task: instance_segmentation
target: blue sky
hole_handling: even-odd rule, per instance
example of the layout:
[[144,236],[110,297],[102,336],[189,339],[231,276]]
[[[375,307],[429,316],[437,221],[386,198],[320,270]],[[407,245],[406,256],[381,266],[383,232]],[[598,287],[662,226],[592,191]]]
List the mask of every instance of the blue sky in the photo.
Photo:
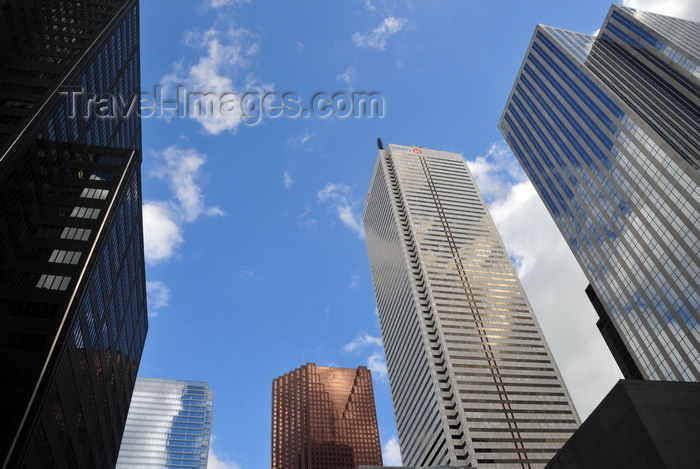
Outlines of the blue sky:
[[[587,282],[540,201],[495,128],[537,22],[590,34],[601,26],[610,2],[512,1],[486,2],[349,0],[344,2],[231,0],[141,0],[142,91],[149,93],[158,85],[165,99],[172,99],[177,88],[235,96],[292,93],[304,109],[316,94],[378,93],[383,98],[383,117],[287,116],[241,119],[240,111],[213,117],[153,117],[143,119],[143,191],[150,325],[140,376],[208,381],[215,391],[211,469],[253,469],[270,467],[271,380],[310,361],[322,366],[368,366],[372,369],[381,440],[387,465],[400,463],[395,428],[360,213],[376,156],[376,140],[462,153],[470,165],[518,271],[582,418],[586,417],[621,375],[595,327],[596,316],[583,292]],[[700,8],[691,1],[634,0],[630,6],[698,20]]]

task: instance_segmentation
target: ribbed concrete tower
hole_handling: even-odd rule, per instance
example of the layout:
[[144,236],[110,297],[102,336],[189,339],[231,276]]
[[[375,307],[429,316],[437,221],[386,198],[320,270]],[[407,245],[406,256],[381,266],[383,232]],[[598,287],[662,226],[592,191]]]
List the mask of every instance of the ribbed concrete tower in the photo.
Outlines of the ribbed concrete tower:
[[462,467],[543,467],[579,425],[578,416],[508,255],[462,156],[419,147],[391,145],[379,151],[363,215],[365,230],[403,463],[408,466],[452,465]]

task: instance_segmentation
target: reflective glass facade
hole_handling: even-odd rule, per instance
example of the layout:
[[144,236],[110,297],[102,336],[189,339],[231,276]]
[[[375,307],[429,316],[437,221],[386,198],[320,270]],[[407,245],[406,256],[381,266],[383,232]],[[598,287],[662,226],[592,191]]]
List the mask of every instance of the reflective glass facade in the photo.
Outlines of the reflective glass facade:
[[140,190],[141,135],[140,119],[135,113],[122,119],[103,119],[94,115],[71,118],[64,89],[129,96],[139,92],[139,62],[138,5],[136,1],[0,0],[0,423],[0,468],[114,468],[147,329]]
[[613,5],[597,38],[546,26],[537,27],[500,122],[500,129],[538,191],[592,285],[587,291],[600,317],[598,325],[626,377],[669,380],[697,381],[700,377],[700,291],[700,187],[700,24]]
[[213,403],[213,390],[208,388],[208,383],[202,382],[147,378],[137,378],[117,462],[117,469],[177,468],[186,469],[206,469],[211,435]]
[[363,366],[354,369],[317,366],[309,363],[273,380],[272,429],[272,469],[353,469],[361,465],[382,466],[382,460],[371,375],[370,370]]
[[388,149],[379,151],[363,214],[366,237],[403,464],[420,467],[442,465],[465,467],[543,467],[578,427],[579,420],[568,393],[508,255],[462,155],[416,147],[389,145]]

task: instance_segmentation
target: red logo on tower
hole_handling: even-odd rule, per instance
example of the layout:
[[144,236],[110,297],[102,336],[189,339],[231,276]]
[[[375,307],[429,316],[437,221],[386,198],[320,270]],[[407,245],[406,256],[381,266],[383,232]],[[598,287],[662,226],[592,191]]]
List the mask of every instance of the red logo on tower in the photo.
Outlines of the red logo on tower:
[[415,147],[412,151],[416,154],[422,154],[422,151],[420,149],[416,148]]

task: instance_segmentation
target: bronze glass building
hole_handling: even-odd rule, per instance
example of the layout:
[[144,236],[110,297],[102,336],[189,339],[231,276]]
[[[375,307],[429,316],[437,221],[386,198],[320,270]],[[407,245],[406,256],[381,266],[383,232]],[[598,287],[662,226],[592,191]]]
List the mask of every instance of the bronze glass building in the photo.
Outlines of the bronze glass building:
[[371,376],[370,371],[362,365],[356,369],[324,367],[309,363],[273,380],[272,453],[271,469],[327,469],[334,468],[353,469],[360,465],[382,466],[382,459]]
[[[140,117],[136,109],[126,112],[117,105],[139,95],[139,21],[137,0],[1,0],[0,5],[0,468],[114,468],[147,329],[140,186],[141,136]],[[88,98],[105,99],[99,113],[90,107]]]

